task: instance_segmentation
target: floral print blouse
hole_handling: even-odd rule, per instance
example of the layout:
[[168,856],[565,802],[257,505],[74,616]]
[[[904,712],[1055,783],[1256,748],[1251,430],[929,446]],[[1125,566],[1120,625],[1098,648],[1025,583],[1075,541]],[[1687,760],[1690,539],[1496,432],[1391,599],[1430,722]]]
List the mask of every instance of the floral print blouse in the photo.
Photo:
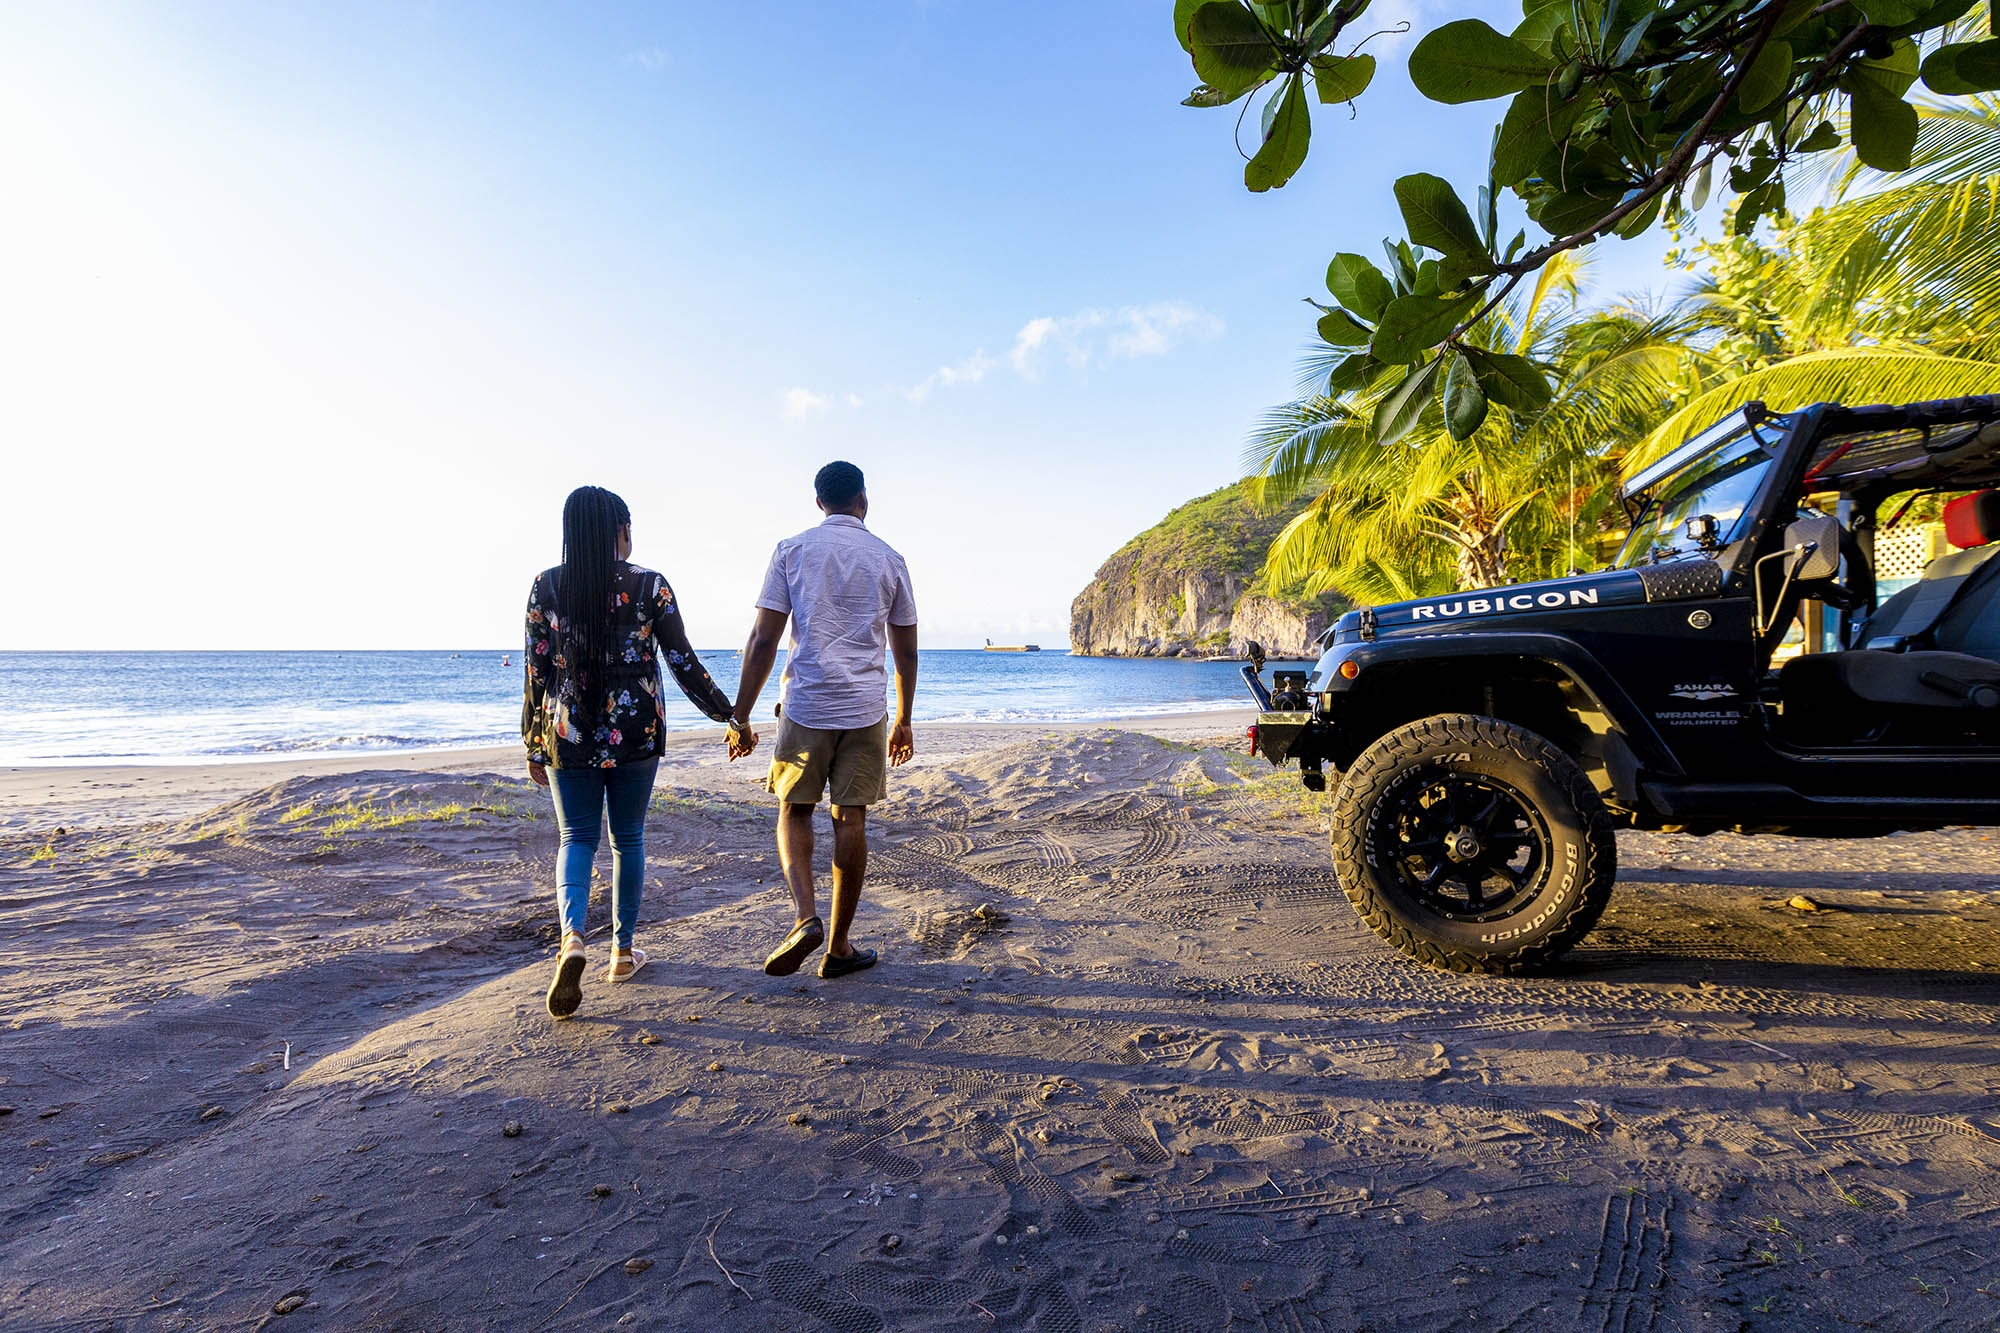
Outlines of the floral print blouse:
[[702,713],[717,722],[729,721],[733,706],[704,669],[689,644],[671,587],[659,573],[621,561],[614,574],[613,651],[601,715],[586,718],[582,691],[569,672],[557,588],[558,568],[545,571],[534,580],[527,603],[522,731],[528,759],[558,768],[611,767],[655,757],[662,752],[661,680],[660,661],[662,654],[681,691]]

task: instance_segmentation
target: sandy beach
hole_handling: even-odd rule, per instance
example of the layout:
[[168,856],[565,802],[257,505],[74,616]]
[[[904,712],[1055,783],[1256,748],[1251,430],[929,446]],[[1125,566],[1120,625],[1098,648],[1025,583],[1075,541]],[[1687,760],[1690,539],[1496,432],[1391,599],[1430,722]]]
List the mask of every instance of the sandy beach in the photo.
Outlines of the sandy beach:
[[851,979],[766,978],[756,965],[787,924],[759,764],[723,764],[713,734],[679,740],[665,762],[649,826],[649,882],[639,939],[654,959],[632,986],[603,985],[606,909],[599,895],[582,1013],[552,1024],[542,1002],[555,940],[549,806],[508,750],[269,764],[8,770],[0,779],[0,1315],[7,1329],[401,1328],[1115,1330],[1990,1328],[2000,1316],[1999,863],[1986,828],[1843,842],[1624,834],[1621,884],[1600,927],[1557,976],[1503,981],[1425,971],[1367,934],[1331,882],[1323,801],[1243,753],[1241,714],[1104,726],[920,726],[919,754],[877,814],[869,893],[855,930],[885,961]]

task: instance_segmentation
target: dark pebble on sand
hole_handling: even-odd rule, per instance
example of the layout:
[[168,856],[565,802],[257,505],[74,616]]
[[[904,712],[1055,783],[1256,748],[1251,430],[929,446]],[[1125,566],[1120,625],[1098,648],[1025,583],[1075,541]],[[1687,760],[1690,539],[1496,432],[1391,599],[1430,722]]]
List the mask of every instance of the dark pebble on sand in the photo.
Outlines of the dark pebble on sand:
[[720,1061],[712,1061],[707,1067],[707,1072],[724,1072],[725,1067]]
[[630,1105],[621,1101],[610,1105],[608,1109],[609,1113],[614,1114],[624,1114],[630,1112]]
[[1126,1171],[1115,1171],[1110,1173],[1109,1179],[1118,1183],[1135,1183],[1141,1180],[1140,1176],[1134,1173]]
[[794,1112],[788,1116],[788,1123],[795,1126],[808,1126],[812,1123],[810,1116],[803,1112]]
[[16,1110],[15,1106],[8,1105],[0,1106],[0,1116],[6,1116],[14,1114]]
[[310,1294],[310,1290],[301,1288],[288,1293],[276,1301],[272,1307],[274,1314],[283,1315],[291,1313],[304,1305]]
[[881,1244],[883,1251],[892,1252],[901,1246],[902,1238],[899,1234],[891,1233],[883,1237]]
[[636,1257],[627,1260],[624,1265],[625,1271],[631,1275],[641,1274],[648,1270],[653,1264],[653,1260]]
[[522,1123],[517,1120],[509,1120],[504,1125],[502,1130],[503,1136],[511,1138],[518,1137],[523,1133],[524,1127]]
[[592,1195],[600,1198],[610,1196],[613,1192],[612,1187],[606,1184],[599,1183],[592,1186]]

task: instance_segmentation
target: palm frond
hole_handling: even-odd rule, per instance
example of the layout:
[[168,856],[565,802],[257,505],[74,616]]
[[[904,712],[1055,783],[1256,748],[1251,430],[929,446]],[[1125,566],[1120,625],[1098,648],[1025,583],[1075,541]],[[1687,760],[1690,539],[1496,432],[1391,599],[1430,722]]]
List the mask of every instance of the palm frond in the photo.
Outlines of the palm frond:
[[1947,356],[1917,348],[1857,347],[1807,353],[1711,387],[1674,412],[1630,452],[1624,463],[1628,470],[1655,460],[1734,408],[1759,399],[1778,413],[1829,400],[1853,405],[1877,402],[1899,403],[2000,391],[2000,361]]

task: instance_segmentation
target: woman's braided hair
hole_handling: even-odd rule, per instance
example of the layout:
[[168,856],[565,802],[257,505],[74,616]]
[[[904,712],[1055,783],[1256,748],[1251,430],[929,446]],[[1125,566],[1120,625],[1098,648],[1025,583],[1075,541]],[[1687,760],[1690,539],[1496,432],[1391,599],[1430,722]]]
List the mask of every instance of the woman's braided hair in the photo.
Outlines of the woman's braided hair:
[[618,533],[631,522],[629,508],[620,496],[599,486],[582,486],[570,493],[563,510],[563,549],[557,589],[561,646],[571,680],[576,684],[585,713],[576,720],[588,730],[603,713],[607,677],[615,638],[615,587]]

